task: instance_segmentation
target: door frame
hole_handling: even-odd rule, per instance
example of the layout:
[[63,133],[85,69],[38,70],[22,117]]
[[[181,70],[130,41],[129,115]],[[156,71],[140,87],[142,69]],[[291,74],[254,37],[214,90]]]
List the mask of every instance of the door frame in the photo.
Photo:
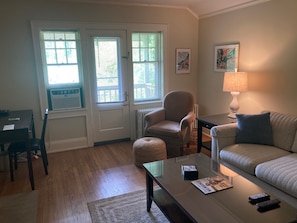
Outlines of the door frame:
[[[127,65],[126,69],[128,74],[132,74],[133,68],[131,57],[131,51],[132,47],[131,36],[133,31],[142,32],[147,32],[162,31],[163,35],[163,39],[164,53],[163,58],[164,62],[163,95],[169,91],[169,60],[168,37],[168,24],[154,24],[126,23],[120,24],[93,24],[85,30],[87,35],[84,34],[85,38],[89,38],[88,34],[94,30],[123,30],[127,32],[127,59]],[[133,79],[132,75],[128,75],[127,79],[130,99],[129,101],[130,115],[130,139],[135,140],[137,136],[136,124],[136,113],[138,109],[150,108],[155,107],[162,107],[162,99],[154,101],[141,103],[135,103],[133,99],[133,88],[130,86],[133,86]],[[88,94],[90,96],[87,100],[90,108],[87,116],[88,122],[88,141],[89,146],[93,146],[94,141],[92,121],[93,114],[92,109],[92,91],[91,86],[92,82],[91,75],[91,71],[88,70],[89,68],[88,61],[86,64],[87,70],[84,72],[87,73],[88,78],[87,79],[89,91]],[[87,57],[90,61],[90,56]],[[87,55],[86,51],[84,54]]]
[[[94,144],[99,144],[104,142],[130,138],[130,108],[129,97],[125,97],[126,93],[129,92],[128,87],[129,89],[127,74],[127,30],[116,30],[96,29],[88,33],[88,52],[90,55],[89,65],[90,73],[90,82],[91,96],[90,94],[92,116],[91,117],[92,121],[93,139]],[[119,83],[118,87],[120,96],[123,100],[118,102],[102,103],[97,103],[97,85],[95,61],[94,40],[95,37],[112,37],[119,38],[119,43],[117,40],[118,57],[118,65]]]

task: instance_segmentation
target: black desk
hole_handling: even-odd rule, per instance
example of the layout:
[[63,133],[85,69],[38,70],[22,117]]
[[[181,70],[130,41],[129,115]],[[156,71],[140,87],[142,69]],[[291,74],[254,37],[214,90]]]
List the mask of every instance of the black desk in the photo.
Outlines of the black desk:
[[35,130],[33,116],[33,111],[31,110],[18,110],[16,111],[9,111],[8,115],[0,115],[0,133],[2,132],[5,125],[15,124],[14,125],[14,130],[22,129],[27,128],[32,135],[31,137],[35,138]]
[[[19,110],[17,111],[9,111],[8,115],[2,114],[1,113],[0,120],[0,144],[6,144],[15,142],[19,142],[22,138],[23,139],[35,138],[35,131],[33,115],[33,111],[31,110]],[[32,164],[31,155],[31,149],[30,151],[28,147],[27,153],[28,163],[29,174],[32,190],[34,190],[34,184]],[[9,130],[4,130],[4,128],[8,125],[15,125]]]
[[203,127],[209,129],[210,129],[215,126],[232,123],[236,123],[236,119],[232,119],[228,117],[228,113],[223,113],[225,114],[219,114],[206,116],[198,117],[197,120],[198,124],[197,139],[197,153],[200,153],[202,146],[208,149],[211,149],[211,142],[206,143],[202,143],[202,129]]

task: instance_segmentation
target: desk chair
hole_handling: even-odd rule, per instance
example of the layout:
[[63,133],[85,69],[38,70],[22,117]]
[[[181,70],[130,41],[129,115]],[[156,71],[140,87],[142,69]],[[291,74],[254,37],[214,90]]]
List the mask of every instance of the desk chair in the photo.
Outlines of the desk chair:
[[[48,160],[44,140],[46,128],[48,116],[48,109],[45,110],[42,131],[40,139],[34,138],[28,140],[28,144],[26,147],[26,143],[22,142],[11,143],[8,148],[9,161],[10,165],[10,173],[11,181],[15,180],[14,179],[13,172],[13,161],[14,159],[15,169],[17,169],[17,153],[21,153],[27,151],[27,160],[28,162],[32,163],[32,159],[31,155],[33,150],[34,151],[40,150],[44,168],[45,174],[48,175],[48,168],[47,170],[48,164]],[[34,190],[34,181],[30,180],[31,184],[32,190]],[[32,164],[31,165],[29,169],[29,173],[30,173],[30,169],[31,167],[32,169]],[[32,172],[32,180],[33,178],[33,170]]]
[[[5,143],[18,144],[22,143],[23,152],[27,152],[27,157],[31,157],[31,153],[29,145],[29,133],[28,128],[24,128],[22,129],[12,130],[2,131],[0,135],[0,138],[1,142]],[[33,170],[32,167],[32,160],[30,159],[28,159],[28,165],[29,175],[32,191],[34,188]],[[13,170],[12,165],[11,158],[10,161],[10,170]],[[13,182],[13,175],[11,175],[11,178]],[[9,152],[8,150],[8,155],[10,155]]]

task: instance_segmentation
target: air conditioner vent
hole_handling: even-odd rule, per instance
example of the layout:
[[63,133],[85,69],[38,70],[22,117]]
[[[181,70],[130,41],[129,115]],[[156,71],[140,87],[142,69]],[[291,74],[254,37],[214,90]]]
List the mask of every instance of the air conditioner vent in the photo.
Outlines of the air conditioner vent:
[[50,97],[52,110],[71,109],[77,108],[81,108],[82,107],[81,98],[81,89],[79,88],[67,88],[63,89],[51,89],[50,92]]

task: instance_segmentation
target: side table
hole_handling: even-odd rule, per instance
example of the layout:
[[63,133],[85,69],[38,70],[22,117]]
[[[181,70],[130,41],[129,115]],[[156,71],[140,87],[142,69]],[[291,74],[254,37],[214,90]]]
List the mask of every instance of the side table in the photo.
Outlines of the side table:
[[210,129],[215,126],[232,123],[236,123],[236,119],[232,119],[228,117],[228,113],[222,113],[224,114],[219,114],[213,115],[203,116],[196,118],[197,120],[198,125],[197,138],[197,153],[200,153],[201,151],[202,146],[210,150],[211,148],[211,142],[206,143],[202,143],[202,131],[203,127],[209,129]]

